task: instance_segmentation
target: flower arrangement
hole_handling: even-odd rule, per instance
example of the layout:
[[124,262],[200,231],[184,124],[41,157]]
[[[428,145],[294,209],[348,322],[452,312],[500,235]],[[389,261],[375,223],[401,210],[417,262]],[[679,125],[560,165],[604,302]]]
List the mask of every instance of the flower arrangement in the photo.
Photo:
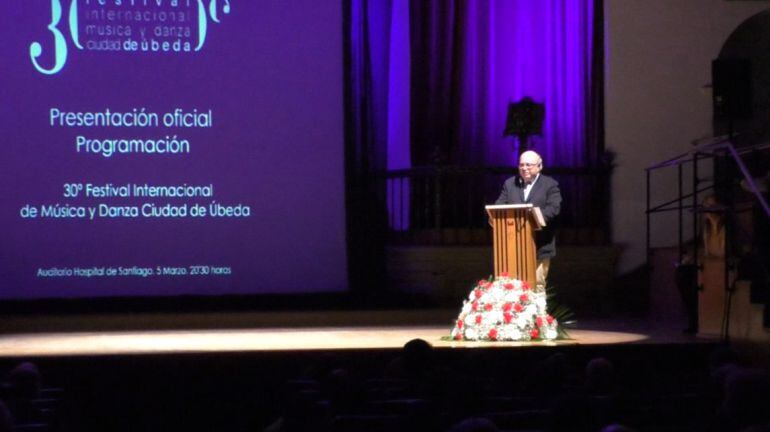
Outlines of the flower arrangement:
[[511,278],[505,273],[498,277],[479,281],[470,292],[468,299],[464,301],[462,308],[451,332],[451,339],[475,341],[513,341],[552,340],[557,338],[560,332],[557,320],[547,313],[546,292],[533,290],[529,282]]

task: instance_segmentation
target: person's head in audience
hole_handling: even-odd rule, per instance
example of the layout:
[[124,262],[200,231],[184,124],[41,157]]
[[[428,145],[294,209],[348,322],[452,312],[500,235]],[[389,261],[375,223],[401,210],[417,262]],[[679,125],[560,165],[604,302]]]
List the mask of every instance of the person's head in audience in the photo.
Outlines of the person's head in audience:
[[762,425],[770,422],[770,380],[770,375],[765,371],[760,369],[738,368],[728,373],[724,381],[724,395],[722,403],[718,411],[721,418],[730,429],[740,430],[749,426]]
[[748,427],[742,430],[741,432],[770,432],[770,422],[768,422],[768,423],[760,425],[756,425]]
[[324,353],[316,358],[315,361],[307,365],[301,373],[302,377],[305,378],[319,379],[323,377],[332,370],[339,366],[340,360],[336,354],[332,353]]
[[451,427],[448,432],[498,432],[499,430],[495,424],[487,418],[479,417],[465,419]]
[[709,356],[709,370],[711,382],[714,392],[724,398],[725,384],[727,376],[734,372],[743,368],[743,363],[738,353],[728,346],[719,346],[712,351]]
[[601,429],[601,432],[635,432],[635,430],[631,428],[621,424],[613,423],[615,424],[612,424],[608,425]]
[[359,402],[359,391],[358,393],[359,384],[353,375],[346,369],[340,367],[329,372],[322,380],[322,386],[323,392],[332,403],[335,409],[344,409],[352,406]]
[[42,377],[36,365],[30,362],[23,362],[11,370],[7,375],[6,380],[14,397],[25,398],[30,399],[38,397],[42,384]]
[[409,341],[403,346],[403,351],[406,361],[414,363],[423,363],[430,360],[433,352],[433,346],[425,340],[417,338]]
[[13,420],[10,412],[4,402],[0,399],[0,432],[13,432]]
[[532,374],[525,378],[525,389],[530,394],[540,396],[546,396],[560,391],[565,386],[569,372],[569,363],[566,355],[560,351],[549,356],[537,364],[536,368],[536,373]]
[[615,376],[613,364],[605,358],[601,357],[590,359],[585,368],[585,377],[586,389],[589,393],[596,394],[606,394],[611,393],[614,389],[614,384]]
[[284,392],[280,406],[281,408],[281,419],[277,421],[280,425],[279,430],[294,431],[307,430],[315,419],[314,416],[314,408],[319,396],[310,392],[298,391],[295,389]]
[[719,346],[712,351],[709,356],[709,367],[711,372],[713,373],[722,367],[728,365],[741,365],[742,363],[738,354],[735,350],[728,346]]
[[431,368],[433,360],[433,346],[425,340],[417,338],[409,341],[404,345],[400,359],[396,359],[393,366],[397,369],[402,368],[400,374],[408,378],[416,378],[423,377]]

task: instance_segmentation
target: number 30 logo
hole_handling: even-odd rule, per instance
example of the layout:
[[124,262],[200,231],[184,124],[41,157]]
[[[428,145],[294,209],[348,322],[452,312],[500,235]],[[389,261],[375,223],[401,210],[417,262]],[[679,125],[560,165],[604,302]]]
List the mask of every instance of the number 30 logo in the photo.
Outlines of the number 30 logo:
[[[54,65],[50,68],[45,68],[40,64],[39,59],[43,53],[42,43],[36,42],[31,43],[29,50],[32,63],[36,70],[47,75],[53,75],[61,71],[66,62],[68,54],[67,42],[64,35],[58,28],[62,17],[62,7],[61,0],[51,0],[51,21],[47,27],[53,38]],[[205,41],[209,16],[204,5],[204,0],[197,0],[198,8],[198,44],[194,50],[199,52]],[[68,17],[70,34],[73,42],[78,49],[84,48],[79,43],[78,20],[78,0],[71,0]],[[216,23],[220,22],[217,16],[217,0],[209,0],[209,12],[212,20]],[[223,10],[227,15],[230,11],[230,0],[226,0]]]

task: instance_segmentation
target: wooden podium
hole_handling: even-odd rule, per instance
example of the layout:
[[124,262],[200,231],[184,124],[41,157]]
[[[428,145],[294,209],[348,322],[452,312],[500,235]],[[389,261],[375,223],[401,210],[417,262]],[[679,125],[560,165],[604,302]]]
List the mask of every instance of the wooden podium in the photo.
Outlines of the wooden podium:
[[545,223],[539,209],[531,204],[514,204],[512,205],[489,205],[485,207],[490,218],[490,223],[493,229],[493,250],[494,272],[495,276],[499,276],[503,273],[507,273],[509,277],[529,282],[534,288],[536,281],[536,248],[534,238],[534,231],[543,227]]

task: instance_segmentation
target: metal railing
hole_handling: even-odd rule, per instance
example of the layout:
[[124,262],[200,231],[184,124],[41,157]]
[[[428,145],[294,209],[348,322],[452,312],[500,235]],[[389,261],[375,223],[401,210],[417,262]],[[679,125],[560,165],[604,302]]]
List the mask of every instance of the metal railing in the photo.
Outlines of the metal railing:
[[[731,178],[717,180],[703,186],[707,181],[699,176],[699,163],[706,160],[712,160],[719,157],[724,158],[729,158],[735,163],[746,183],[750,192],[758,201],[765,215],[770,219],[770,207],[756,184],[745,163],[742,156],[753,152],[770,149],[770,143],[765,143],[738,149],[725,137],[717,137],[713,141],[701,144],[695,147],[690,151],[646,168],[646,245],[648,256],[651,249],[651,218],[654,213],[677,211],[678,229],[679,260],[684,256],[684,211],[690,211],[692,218],[692,238],[696,239],[698,235],[698,212],[701,207],[698,200],[702,193],[724,187],[732,183]],[[677,168],[677,197],[653,206],[651,193],[652,173],[658,169]],[[691,189],[688,193],[684,191],[684,178],[683,167],[691,163]]]
[[[499,195],[504,181],[517,173],[517,167],[484,167],[428,166],[409,169],[389,171],[378,176],[379,190],[385,195],[379,198],[387,205],[388,219],[388,239],[389,243],[416,244],[485,244],[489,243],[487,219],[484,206],[495,202]],[[609,190],[611,167],[587,168],[572,168],[548,167],[543,172],[559,181],[563,199],[561,213],[558,220],[560,243],[596,243],[605,244],[610,241],[610,207]]]
[[[648,267],[652,251],[652,217],[657,213],[676,211],[679,258],[678,264],[684,263],[687,248],[684,237],[684,222],[685,212],[689,211],[692,218],[692,242],[699,240],[699,215],[705,212],[719,212],[725,216],[724,286],[727,293],[722,326],[722,338],[729,339],[730,306],[732,290],[730,273],[734,268],[732,248],[736,235],[736,229],[746,240],[751,238],[734,220],[736,209],[733,192],[736,187],[736,175],[742,178],[745,183],[744,189],[757,201],[763,216],[770,220],[770,207],[765,197],[761,192],[744,160],[745,155],[770,149],[770,142],[740,148],[736,148],[727,136],[713,138],[696,146],[692,150],[646,168],[646,253]],[[677,168],[677,197],[656,205],[652,204],[652,173],[667,168]],[[699,164],[704,161],[717,161],[717,165],[733,164],[737,171],[731,173],[726,169],[721,173],[717,173],[710,181],[701,177]],[[723,198],[718,206],[707,207],[700,203],[700,198],[710,191]],[[688,258],[694,269],[701,269],[696,245]],[[690,166],[691,173],[690,190],[685,193],[683,168],[686,166]],[[762,269],[767,274],[768,268]]]

